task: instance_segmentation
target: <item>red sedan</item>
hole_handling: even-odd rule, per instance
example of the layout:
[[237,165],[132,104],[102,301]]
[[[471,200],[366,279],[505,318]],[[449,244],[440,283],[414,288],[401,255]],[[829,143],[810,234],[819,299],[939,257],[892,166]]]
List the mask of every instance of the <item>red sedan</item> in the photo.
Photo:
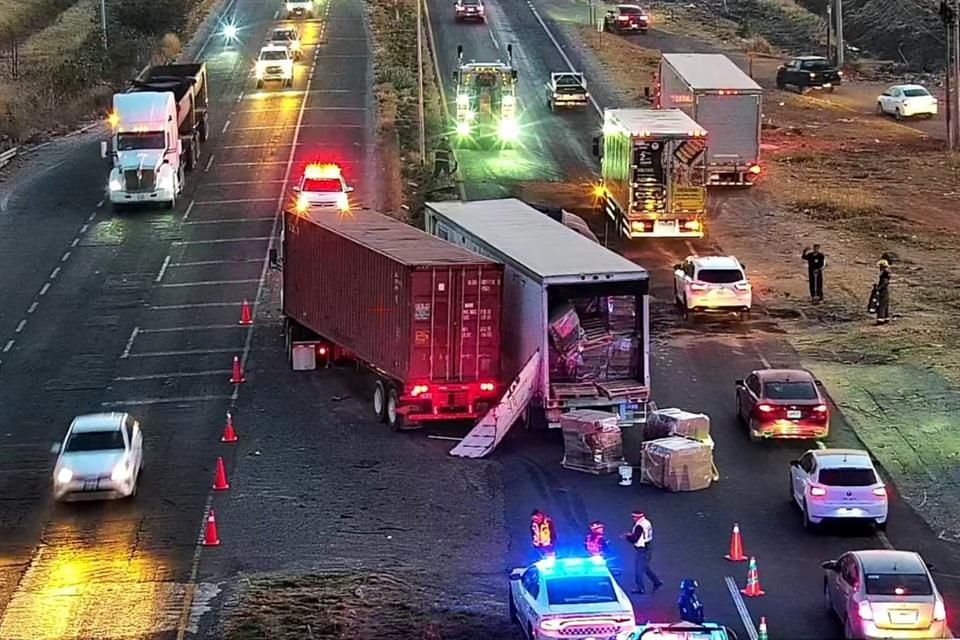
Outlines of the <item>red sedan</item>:
[[767,369],[754,371],[745,379],[736,381],[737,418],[747,425],[752,442],[771,438],[794,439],[824,439],[829,433],[829,408],[818,388],[818,383],[809,372],[801,370]]

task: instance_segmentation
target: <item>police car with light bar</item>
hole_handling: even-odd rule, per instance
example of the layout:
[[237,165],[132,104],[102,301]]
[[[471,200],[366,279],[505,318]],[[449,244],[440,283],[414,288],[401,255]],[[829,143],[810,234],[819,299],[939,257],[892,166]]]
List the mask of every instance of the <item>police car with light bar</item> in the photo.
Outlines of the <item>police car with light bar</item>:
[[341,168],[335,164],[312,164],[307,166],[298,184],[292,188],[297,196],[296,205],[297,211],[306,211],[310,209],[332,209],[343,212],[349,210],[349,195],[354,189],[347,185],[342,175]]
[[510,575],[509,607],[511,619],[520,625],[529,640],[555,638],[574,640],[628,640],[637,627],[633,608],[629,598],[617,583],[603,559],[599,557],[585,558],[547,558],[525,568],[515,568]]

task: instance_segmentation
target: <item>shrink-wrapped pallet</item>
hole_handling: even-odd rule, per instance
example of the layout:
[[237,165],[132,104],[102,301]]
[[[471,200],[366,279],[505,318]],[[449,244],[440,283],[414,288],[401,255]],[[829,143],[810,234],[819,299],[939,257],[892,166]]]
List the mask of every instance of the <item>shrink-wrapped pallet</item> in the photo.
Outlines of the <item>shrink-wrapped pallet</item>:
[[674,492],[684,492],[701,490],[709,487],[715,478],[713,462],[712,449],[709,445],[692,439],[676,436],[646,442],[643,446],[641,461],[641,483],[650,484]]
[[705,442],[709,437],[710,431],[710,421],[707,415],[688,412],[677,408],[664,408],[653,412],[648,416],[644,433],[644,440],[652,440],[677,435]]
[[595,410],[575,410],[562,415],[560,420],[564,441],[564,455],[561,465],[566,468],[596,474],[611,473],[624,463],[622,440],[617,415]]

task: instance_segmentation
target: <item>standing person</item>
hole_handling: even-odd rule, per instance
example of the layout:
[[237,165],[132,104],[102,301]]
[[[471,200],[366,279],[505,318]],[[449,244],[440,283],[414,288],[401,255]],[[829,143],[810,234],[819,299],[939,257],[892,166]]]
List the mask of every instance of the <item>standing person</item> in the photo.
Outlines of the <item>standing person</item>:
[[590,522],[589,531],[585,539],[584,545],[588,554],[592,556],[600,556],[606,558],[610,553],[610,547],[609,542],[605,536],[605,526],[603,522],[599,521]]
[[889,305],[890,301],[889,287],[891,276],[889,269],[889,263],[887,259],[882,259],[876,264],[879,268],[879,276],[877,284],[875,285],[876,295],[876,312],[878,325],[889,323],[890,319]]
[[539,557],[543,558],[555,555],[556,539],[556,534],[554,524],[551,518],[538,509],[532,512],[531,517],[531,532],[532,544]]
[[820,244],[814,244],[812,252],[808,247],[804,247],[801,258],[808,263],[808,280],[810,297],[812,302],[817,303],[823,301],[823,269],[825,265],[825,257],[821,250]]
[[434,169],[433,178],[436,179],[442,175],[447,178],[451,173],[451,150],[448,137],[443,135],[438,146],[435,151],[434,160]]
[[664,584],[650,567],[650,563],[652,556],[653,528],[652,524],[641,510],[635,510],[632,514],[634,522],[632,532],[623,535],[635,547],[635,577],[636,589],[632,592],[645,595],[644,575],[652,581],[654,593]]

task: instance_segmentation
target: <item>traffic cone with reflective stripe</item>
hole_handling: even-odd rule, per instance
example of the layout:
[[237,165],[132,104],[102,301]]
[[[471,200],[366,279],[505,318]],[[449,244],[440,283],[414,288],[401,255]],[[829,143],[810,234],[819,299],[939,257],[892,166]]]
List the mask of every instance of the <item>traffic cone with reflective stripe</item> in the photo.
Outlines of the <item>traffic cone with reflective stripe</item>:
[[230,489],[230,486],[227,480],[224,463],[222,457],[217,457],[216,462],[215,480],[212,488],[217,491]]
[[728,561],[739,562],[746,561],[747,558],[744,554],[741,534],[738,523],[734,523],[730,543],[729,552],[725,557]]
[[741,593],[748,597],[755,597],[765,595],[765,592],[761,589],[755,557],[751,556],[749,562],[746,588],[741,589]]
[[232,443],[237,442],[238,438],[233,426],[232,415],[230,411],[227,411],[226,416],[226,420],[222,436],[221,441],[225,443]]
[[237,355],[233,358],[232,374],[230,382],[234,384],[239,384],[244,382],[245,380],[241,366],[240,359]]
[[218,535],[214,511],[211,509],[207,517],[204,534],[203,543],[202,541],[203,546],[218,546],[220,542]]
[[758,640],[768,640],[768,635],[767,626],[766,622],[765,617],[761,617],[760,620],[758,634]]
[[247,300],[243,300],[241,311],[241,316],[239,322],[240,325],[252,325],[252,317],[251,308]]

